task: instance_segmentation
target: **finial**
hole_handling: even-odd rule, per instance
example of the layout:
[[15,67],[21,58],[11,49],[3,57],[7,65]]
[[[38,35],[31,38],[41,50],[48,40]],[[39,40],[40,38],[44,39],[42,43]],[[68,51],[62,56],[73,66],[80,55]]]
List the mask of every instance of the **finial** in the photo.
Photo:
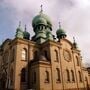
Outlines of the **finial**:
[[21,21],[19,21],[19,28],[21,25]]
[[75,44],[75,37],[73,37],[73,40]]
[[41,9],[40,13],[44,12],[43,11],[43,5],[41,3],[41,7],[40,5]]
[[73,37],[74,44],[73,42],[74,48],[78,48],[77,45],[76,40],[75,42],[75,37]]
[[26,23],[25,25],[25,32],[27,30]]
[[59,21],[59,28],[61,28],[61,25]]

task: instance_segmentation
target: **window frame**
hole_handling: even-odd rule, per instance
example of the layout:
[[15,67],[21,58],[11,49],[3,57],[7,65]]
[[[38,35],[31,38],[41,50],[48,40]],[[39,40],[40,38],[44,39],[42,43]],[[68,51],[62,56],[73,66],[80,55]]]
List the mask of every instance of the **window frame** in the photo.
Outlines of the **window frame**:
[[58,50],[57,52],[56,48],[54,51],[55,55],[55,62],[59,62]]
[[82,82],[82,76],[80,71],[78,71],[79,81],[80,82]]
[[61,79],[60,70],[61,69],[57,68],[56,69],[57,74],[56,72],[57,76],[56,82],[61,82]]
[[67,81],[68,82],[70,82],[70,73],[68,69],[66,69]]
[[27,61],[27,49],[25,48],[23,48],[21,52],[21,60],[26,61]]
[[50,75],[49,77],[49,71],[46,70],[45,73],[45,83],[49,83],[50,81],[50,77],[49,79]]
[[72,82],[75,82],[75,77],[74,72],[75,71],[71,70]]

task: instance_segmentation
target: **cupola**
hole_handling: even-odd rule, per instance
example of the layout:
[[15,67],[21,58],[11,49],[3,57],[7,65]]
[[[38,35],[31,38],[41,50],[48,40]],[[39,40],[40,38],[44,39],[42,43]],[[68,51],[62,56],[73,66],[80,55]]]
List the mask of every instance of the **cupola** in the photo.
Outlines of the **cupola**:
[[65,36],[67,36],[65,32],[61,27],[60,22],[59,23],[59,28],[56,32],[56,33],[58,40],[65,38],[67,37]]
[[34,17],[32,21],[32,25],[34,30],[35,31],[38,26],[42,25],[51,29],[49,30],[52,30],[52,23],[49,17],[45,14],[43,14],[42,4],[41,6],[41,10],[39,14]]
[[26,24],[25,27],[25,31],[23,32],[24,38],[25,39],[29,40],[30,38],[30,34],[31,33],[27,32]]
[[16,33],[15,37],[18,38],[23,38],[23,30],[21,26],[21,22],[19,22],[19,25],[17,29],[16,28]]

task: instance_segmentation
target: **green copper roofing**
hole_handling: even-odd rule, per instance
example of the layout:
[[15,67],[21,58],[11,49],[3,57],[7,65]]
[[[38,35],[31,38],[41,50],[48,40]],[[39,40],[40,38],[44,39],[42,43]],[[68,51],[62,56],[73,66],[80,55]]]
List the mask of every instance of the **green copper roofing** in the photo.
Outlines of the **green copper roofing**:
[[46,35],[47,35],[47,40],[54,40],[53,37],[53,36],[49,30]]
[[40,15],[35,16],[33,20],[32,21],[32,26],[35,27],[37,26],[35,25],[41,24],[39,23],[46,25],[50,27],[52,27],[52,23],[49,17],[46,15],[42,13],[38,14]]
[[15,37],[18,38],[23,38],[23,31],[19,28],[18,27],[16,33]]
[[61,27],[59,22],[59,28],[56,32],[57,36],[58,39],[62,38],[64,35],[66,38],[66,33]]
[[52,30],[52,23],[50,19],[47,15],[43,14],[42,4],[41,6],[41,10],[39,14],[33,18],[32,23],[33,29],[35,33],[35,36],[31,39],[34,41],[35,41],[40,44],[48,40],[49,38],[49,40],[53,40],[53,36],[50,31]]
[[59,29],[56,31],[57,37],[58,38],[59,38],[63,36],[66,36],[66,34],[64,30],[63,29]]
[[47,21],[43,18],[42,17],[38,17],[35,21],[34,25],[35,23],[35,27],[36,26],[40,24],[47,25]]
[[24,39],[28,39],[28,41],[30,37],[30,33],[26,31],[23,32],[24,38]]
[[23,38],[23,29],[21,27],[21,22],[19,22],[19,26],[16,30],[16,34],[15,37],[18,38]]
[[30,33],[26,31],[26,24],[25,27],[25,31],[23,32],[24,38],[24,39],[28,39],[28,41],[30,37]]
[[40,8],[41,6],[41,10],[39,14],[40,15],[35,16],[33,20],[32,21],[32,25],[34,28],[39,24],[47,25],[47,26],[51,28],[52,26],[51,20],[50,19],[47,15],[43,14],[43,9],[41,4]]
[[57,35],[65,34],[65,31],[62,29],[58,29],[56,32]]
[[40,31],[36,34],[36,38],[44,38],[45,40],[46,36],[46,32],[43,30],[41,31]]
[[21,26],[21,22],[20,20],[19,25],[17,29],[17,31],[19,31],[23,32],[23,30]]

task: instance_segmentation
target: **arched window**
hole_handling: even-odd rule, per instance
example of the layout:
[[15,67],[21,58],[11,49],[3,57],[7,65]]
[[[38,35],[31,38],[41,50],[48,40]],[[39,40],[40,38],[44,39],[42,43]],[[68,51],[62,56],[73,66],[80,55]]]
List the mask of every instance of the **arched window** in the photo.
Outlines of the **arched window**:
[[57,50],[53,51],[55,52],[55,61],[58,61],[58,51]]
[[26,69],[24,67],[21,71],[21,82],[26,82]]
[[49,84],[49,72],[47,71],[45,71],[45,82],[48,82]]
[[57,79],[55,80],[60,81],[61,81],[60,78],[60,72],[59,68],[56,68],[56,73],[57,71],[56,75],[57,73]]
[[70,74],[68,69],[66,70],[67,76],[67,81],[70,81]]
[[86,78],[85,76],[85,81],[88,82],[87,76]]
[[44,55],[46,58],[47,59],[48,59],[48,55],[46,50],[44,50]]
[[74,72],[75,71],[71,70],[72,81],[75,81]]
[[24,48],[22,51],[22,60],[27,60],[27,49]]
[[34,72],[33,78],[33,82],[36,83],[36,72]]
[[80,64],[78,57],[77,55],[76,58],[77,66],[81,65]]
[[82,72],[78,71],[79,77],[79,81],[82,82],[82,78],[81,73]]

